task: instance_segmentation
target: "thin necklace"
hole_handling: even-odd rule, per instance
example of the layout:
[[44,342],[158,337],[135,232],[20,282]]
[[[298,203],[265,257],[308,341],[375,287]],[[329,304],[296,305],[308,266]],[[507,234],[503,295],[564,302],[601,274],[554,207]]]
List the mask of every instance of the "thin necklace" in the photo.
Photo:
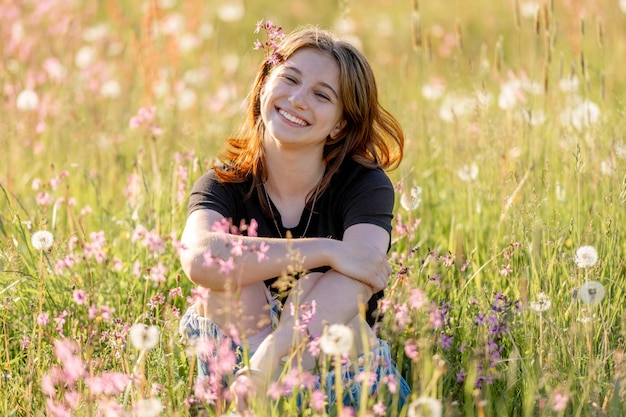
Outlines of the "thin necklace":
[[[314,196],[307,222],[304,230],[300,238],[305,237],[310,225],[318,194],[321,182],[320,180],[317,185]],[[280,237],[283,238],[280,228],[276,220],[276,216],[272,207],[269,196],[266,189],[264,183],[262,186],[268,205],[268,206],[272,213],[272,219],[276,229]]]

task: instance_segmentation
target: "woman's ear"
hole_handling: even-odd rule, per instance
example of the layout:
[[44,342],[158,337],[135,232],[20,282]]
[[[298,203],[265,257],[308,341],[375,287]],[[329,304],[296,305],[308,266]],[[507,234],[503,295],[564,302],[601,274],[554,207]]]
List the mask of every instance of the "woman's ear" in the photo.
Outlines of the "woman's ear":
[[335,139],[341,132],[345,127],[346,126],[346,122],[344,118],[337,123],[337,124],[331,131],[329,136],[333,139]]

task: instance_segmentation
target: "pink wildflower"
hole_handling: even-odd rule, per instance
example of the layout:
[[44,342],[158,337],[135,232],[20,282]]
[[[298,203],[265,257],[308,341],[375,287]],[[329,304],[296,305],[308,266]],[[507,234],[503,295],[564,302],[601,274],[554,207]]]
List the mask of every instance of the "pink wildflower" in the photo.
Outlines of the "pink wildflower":
[[149,270],[149,276],[147,277],[155,283],[161,283],[166,281],[166,277],[167,269],[162,263],[160,260],[157,265],[155,267],[151,267]]
[[566,394],[559,390],[558,390],[553,394],[552,399],[552,407],[553,411],[557,412],[564,411],[566,408],[569,401],[569,397]]
[[406,325],[410,322],[409,311],[408,307],[405,303],[394,306],[395,318],[395,323],[401,330],[405,328]]
[[386,415],[386,408],[382,401],[378,401],[373,407],[373,411],[375,415],[382,416]]
[[110,321],[112,317],[112,315],[115,311],[115,309],[113,308],[111,308],[105,305],[101,307],[101,315],[102,319],[106,322]]
[[210,250],[208,250],[203,253],[203,266],[206,267],[211,267],[213,264],[214,259],[212,255]]
[[46,403],[46,414],[55,417],[71,417],[72,415],[71,411],[66,407],[64,405],[57,402],[50,398],[47,398]]
[[54,344],[54,353],[58,360],[61,362],[65,379],[68,384],[72,384],[82,377],[86,374],[86,366],[84,362],[76,353],[76,348],[74,344],[66,338],[61,340],[56,340]]
[[427,300],[426,295],[424,291],[418,288],[415,288],[411,290],[408,302],[412,309],[417,310],[421,309],[425,304]]
[[259,246],[259,247],[254,246],[252,247],[252,251],[256,253],[257,257],[257,262],[260,262],[266,259],[268,259],[267,253],[270,248],[270,246],[264,242],[261,242]]
[[251,219],[250,223],[247,230],[247,235],[251,237],[255,237],[258,236],[257,231],[258,227],[258,223],[255,219]]
[[122,260],[116,257],[115,256],[112,260],[112,265],[114,271],[119,272],[123,269],[123,264]]
[[88,318],[91,320],[93,320],[98,316],[99,310],[94,303],[89,307],[88,312]]
[[31,343],[31,339],[26,335],[23,335],[23,336],[20,341],[20,343],[22,350],[27,350]]
[[381,304],[380,306],[382,314],[386,313],[391,306],[392,305],[391,300],[387,299],[389,298],[385,298],[380,302]]
[[298,307],[299,312],[296,315],[296,308],[294,304],[290,302],[290,312],[292,317],[295,317],[294,329],[302,333],[306,332],[307,328],[314,317],[316,312],[316,301],[312,300],[311,304],[304,303]]
[[227,275],[235,269],[234,261],[233,257],[229,257],[226,261],[219,259],[217,261],[219,265],[219,272],[224,275]]
[[409,340],[405,342],[404,350],[407,357],[408,357],[412,360],[416,359],[418,355],[418,350],[417,345],[413,340]]
[[64,325],[66,321],[66,317],[70,315],[69,314],[65,309],[64,311],[59,313],[54,319],[55,323],[57,324],[57,328],[56,329],[58,333],[62,335],[63,333],[63,325]]
[[45,192],[42,192],[38,194],[37,193],[36,200],[37,205],[46,206],[51,204],[52,202],[52,198],[49,194]]
[[394,375],[389,374],[384,377],[383,378],[383,383],[386,383],[386,385],[388,389],[391,394],[395,394],[397,391],[397,382]]
[[233,256],[237,257],[238,256],[242,256],[244,251],[248,249],[243,240],[244,239],[235,239],[231,242],[232,244],[230,252]]
[[314,337],[308,344],[307,350],[313,357],[317,357],[319,356],[321,352],[320,343],[320,338],[318,337]]
[[205,303],[209,300],[210,289],[208,288],[197,286],[197,287],[191,289],[191,297],[188,297],[187,302],[191,304],[198,302]]
[[311,393],[311,406],[314,410],[319,412],[323,410],[324,410],[326,402],[326,398],[325,394],[321,391],[320,390],[316,390]]
[[171,299],[177,297],[181,297],[183,296],[182,289],[181,287],[175,287],[177,288],[170,289],[168,293],[168,299]]
[[37,319],[37,324],[40,326],[46,326],[50,321],[49,317],[49,313],[45,312],[39,315]]
[[73,293],[73,299],[76,304],[81,305],[86,305],[87,299],[87,294],[82,290],[76,289]]
[[215,222],[212,226],[212,230],[213,232],[224,233],[229,233],[230,229],[230,224],[227,219],[222,219],[220,220]]

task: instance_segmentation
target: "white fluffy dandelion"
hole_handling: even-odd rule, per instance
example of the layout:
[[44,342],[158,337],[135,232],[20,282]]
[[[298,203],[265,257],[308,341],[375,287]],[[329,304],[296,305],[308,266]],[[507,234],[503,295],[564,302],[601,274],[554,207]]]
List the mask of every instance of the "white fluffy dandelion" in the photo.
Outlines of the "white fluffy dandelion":
[[405,210],[410,211],[417,209],[420,205],[422,200],[422,187],[416,186],[411,188],[408,192],[403,193],[400,200],[401,205]]
[[470,182],[476,180],[478,176],[479,169],[476,163],[473,162],[469,165],[465,165],[457,171],[457,174],[460,179],[465,182]]
[[420,397],[409,404],[407,415],[407,417],[441,417],[443,412],[443,408],[440,401],[434,398],[430,397]]
[[19,110],[24,111],[36,110],[39,106],[39,97],[36,92],[30,89],[25,89],[18,94],[16,101],[16,106]]
[[136,402],[133,408],[134,413],[133,415],[137,417],[156,417],[162,414],[163,408],[162,401],[158,398],[154,397],[140,400]]
[[321,350],[328,355],[341,355],[350,351],[352,347],[354,338],[353,332],[351,328],[342,324],[332,324],[326,329],[320,338],[319,345]]
[[574,259],[575,262],[579,268],[588,268],[593,267],[597,263],[598,259],[598,254],[596,250],[593,246],[582,246],[577,249]]
[[428,100],[437,100],[442,97],[445,91],[445,85],[441,79],[435,79],[430,82],[423,85],[422,88],[422,96]]
[[158,342],[160,332],[158,326],[148,326],[141,323],[137,323],[130,328],[129,334],[132,345],[136,348],[140,350],[149,350],[155,347]]
[[31,238],[31,242],[33,246],[36,250],[45,251],[50,250],[52,246],[54,241],[54,237],[51,232],[45,230],[41,230],[34,233]]
[[220,6],[217,10],[217,14],[219,19],[225,22],[234,22],[238,21],[242,19],[245,13],[245,9],[243,3],[239,1],[231,1]]
[[545,293],[541,292],[538,295],[537,300],[530,303],[529,307],[533,310],[537,312],[543,312],[549,309],[551,305],[551,300]]
[[596,304],[601,302],[604,297],[606,293],[604,286],[600,282],[596,281],[587,281],[580,287],[579,292],[579,296],[581,300],[585,303],[590,304]]

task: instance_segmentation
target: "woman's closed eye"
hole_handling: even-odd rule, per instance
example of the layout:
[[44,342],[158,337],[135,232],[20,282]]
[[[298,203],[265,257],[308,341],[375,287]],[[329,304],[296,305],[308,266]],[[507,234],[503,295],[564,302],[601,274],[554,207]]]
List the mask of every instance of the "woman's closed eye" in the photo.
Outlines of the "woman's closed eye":
[[297,84],[298,82],[298,81],[295,77],[288,75],[283,75],[282,78],[287,82],[291,84]]
[[316,92],[315,91],[315,95],[320,98],[326,101],[331,101],[330,97],[325,93],[323,92],[318,92],[320,91]]

